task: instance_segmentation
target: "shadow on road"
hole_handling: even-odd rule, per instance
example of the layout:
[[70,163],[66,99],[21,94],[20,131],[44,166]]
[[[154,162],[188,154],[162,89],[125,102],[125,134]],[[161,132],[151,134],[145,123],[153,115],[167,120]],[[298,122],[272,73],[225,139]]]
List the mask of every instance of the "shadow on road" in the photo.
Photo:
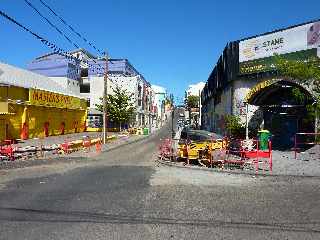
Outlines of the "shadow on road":
[[175,225],[201,227],[212,227],[235,228],[244,229],[242,228],[257,230],[272,230],[295,232],[299,232],[320,233],[320,229],[309,228],[304,225],[319,225],[320,222],[283,222],[279,223],[235,221],[206,220],[194,219],[181,219],[143,216],[110,214],[102,213],[93,213],[78,211],[58,211],[34,209],[12,208],[0,208],[0,221],[19,222],[36,222],[59,223],[87,223],[110,224],[152,224]]

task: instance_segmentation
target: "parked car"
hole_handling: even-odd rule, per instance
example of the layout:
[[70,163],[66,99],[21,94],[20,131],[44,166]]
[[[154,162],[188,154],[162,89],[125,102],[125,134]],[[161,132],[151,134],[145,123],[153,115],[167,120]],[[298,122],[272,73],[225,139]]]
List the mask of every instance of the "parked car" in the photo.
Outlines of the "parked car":
[[204,130],[194,130],[187,127],[186,127],[181,131],[180,141],[184,141],[188,139],[191,141],[197,141],[195,142],[206,141],[210,141],[214,139],[221,139],[223,138],[221,135],[217,134]]

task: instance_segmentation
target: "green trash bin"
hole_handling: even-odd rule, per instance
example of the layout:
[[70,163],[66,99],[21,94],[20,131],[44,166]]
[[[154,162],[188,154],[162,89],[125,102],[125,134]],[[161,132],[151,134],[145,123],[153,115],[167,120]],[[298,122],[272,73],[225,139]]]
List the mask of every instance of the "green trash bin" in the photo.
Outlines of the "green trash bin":
[[143,134],[146,135],[150,134],[149,133],[149,129],[148,128],[144,128],[143,130]]
[[268,143],[270,136],[271,138],[271,133],[267,130],[262,130],[258,131],[259,147],[260,150],[268,150]]

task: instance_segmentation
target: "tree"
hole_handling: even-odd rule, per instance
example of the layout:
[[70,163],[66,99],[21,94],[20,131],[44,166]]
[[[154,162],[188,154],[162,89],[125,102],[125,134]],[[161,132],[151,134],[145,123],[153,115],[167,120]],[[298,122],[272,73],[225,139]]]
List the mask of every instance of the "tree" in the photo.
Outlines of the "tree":
[[275,66],[279,73],[283,76],[291,78],[299,81],[302,83],[307,84],[311,84],[313,85],[313,89],[319,96],[320,94],[320,60],[317,58],[310,58],[307,60],[289,60],[284,58],[284,57],[277,55],[275,55]]
[[199,106],[199,96],[191,95],[190,94],[187,98],[187,104],[188,108],[198,108]]
[[243,138],[245,135],[245,127],[241,120],[239,116],[231,115],[225,115],[225,127],[230,135],[233,137],[238,138]]
[[[117,85],[113,89],[114,94],[108,94],[107,99],[107,114],[109,119],[113,122],[117,124],[119,124],[120,128],[122,123],[127,123],[131,120],[134,115],[135,111],[135,107],[133,101],[133,94],[129,94],[126,90],[120,89],[122,88]],[[102,112],[103,110],[103,98],[100,98],[101,102],[101,104],[96,104],[96,108],[97,110]]]
[[[313,92],[316,101],[314,103],[306,105],[308,112],[309,117],[315,117],[316,113],[320,113],[320,62],[319,58],[310,58],[306,60],[289,60],[279,55],[275,55],[275,66],[279,74],[286,77],[296,80],[305,85],[309,86]],[[297,88],[293,89],[293,94],[296,99],[301,101],[305,98],[304,94]]]

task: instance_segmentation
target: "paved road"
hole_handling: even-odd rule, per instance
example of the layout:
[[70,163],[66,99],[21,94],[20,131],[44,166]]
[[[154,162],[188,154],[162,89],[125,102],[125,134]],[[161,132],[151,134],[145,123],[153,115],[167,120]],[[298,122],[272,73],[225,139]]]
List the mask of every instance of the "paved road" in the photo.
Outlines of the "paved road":
[[[143,142],[131,144],[99,156],[97,160],[83,166],[63,171],[56,168],[56,173],[45,176],[31,168],[19,170],[23,177],[30,171],[35,176],[22,179],[18,178],[2,185],[0,192],[0,239],[148,239],[300,239],[320,239],[320,186],[319,178],[284,178],[262,177],[254,178],[249,176],[233,175],[173,168],[158,165],[154,162],[156,150],[159,140],[169,134],[170,126],[166,126],[154,136]],[[51,164],[48,168],[54,168]]]

